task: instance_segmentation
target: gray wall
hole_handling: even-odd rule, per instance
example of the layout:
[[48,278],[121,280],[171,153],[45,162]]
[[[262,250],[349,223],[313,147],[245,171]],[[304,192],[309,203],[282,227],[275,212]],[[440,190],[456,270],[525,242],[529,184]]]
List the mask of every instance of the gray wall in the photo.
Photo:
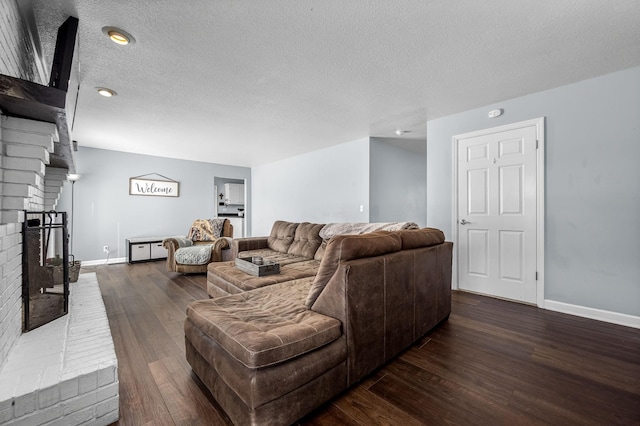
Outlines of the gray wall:
[[[74,194],[75,213],[73,249],[76,259],[88,261],[107,258],[101,248],[107,244],[111,249],[110,258],[125,257],[125,239],[133,237],[185,235],[194,219],[213,217],[215,200],[214,187],[214,176],[240,179],[247,179],[249,199],[251,189],[249,168],[126,153],[117,151],[80,147],[76,159],[78,172],[82,177],[75,183]],[[157,173],[180,182],[179,197],[131,196],[128,192],[129,178],[150,173]],[[71,212],[71,184],[66,182],[57,210]],[[150,179],[159,178],[151,175]]]
[[[640,316],[640,167],[640,67],[626,70],[427,122],[427,223],[440,228],[451,238],[452,216],[452,136],[463,133],[544,116],[546,121],[545,299],[631,315]],[[495,108],[504,108],[504,115],[496,119],[487,119],[487,112]]]
[[[369,222],[369,139],[365,138],[260,166],[254,167],[252,171],[253,194],[252,199],[254,213],[251,217],[254,236],[268,235],[275,220],[304,221],[319,223],[340,222]],[[360,213],[360,204],[364,211]]]
[[426,226],[426,156],[399,147],[386,142],[385,138],[370,138],[370,222],[412,221],[421,226]]

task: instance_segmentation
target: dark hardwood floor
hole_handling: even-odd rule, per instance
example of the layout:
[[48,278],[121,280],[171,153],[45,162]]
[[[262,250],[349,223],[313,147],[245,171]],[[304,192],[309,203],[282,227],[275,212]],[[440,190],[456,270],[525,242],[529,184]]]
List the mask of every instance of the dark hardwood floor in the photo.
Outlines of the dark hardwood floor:
[[[299,422],[303,425],[391,425],[448,424],[471,425],[588,425],[640,424],[640,330],[589,320],[477,295],[454,292],[451,318],[393,361]],[[120,419],[117,425],[227,425],[229,420],[193,374],[185,359],[182,327],[186,305],[193,300],[207,298],[204,275],[182,275],[166,272],[163,261],[132,265],[107,265],[82,270],[97,273],[111,327],[119,364],[120,396]]]

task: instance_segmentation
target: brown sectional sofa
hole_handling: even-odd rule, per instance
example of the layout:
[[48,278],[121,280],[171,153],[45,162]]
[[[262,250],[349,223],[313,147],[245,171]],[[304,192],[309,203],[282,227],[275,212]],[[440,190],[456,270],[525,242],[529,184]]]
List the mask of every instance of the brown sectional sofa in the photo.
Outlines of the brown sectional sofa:
[[194,371],[235,424],[270,425],[291,424],[384,364],[448,317],[451,305],[451,265],[452,243],[446,242],[441,231],[431,228],[395,231],[381,231],[358,235],[338,235],[325,242],[319,236],[320,224],[276,222],[269,237],[233,240],[232,251],[239,256],[259,255],[281,260],[281,274],[255,278],[236,269],[231,262],[211,263],[208,270],[208,290],[213,299],[194,302],[188,306],[185,324],[186,356]]

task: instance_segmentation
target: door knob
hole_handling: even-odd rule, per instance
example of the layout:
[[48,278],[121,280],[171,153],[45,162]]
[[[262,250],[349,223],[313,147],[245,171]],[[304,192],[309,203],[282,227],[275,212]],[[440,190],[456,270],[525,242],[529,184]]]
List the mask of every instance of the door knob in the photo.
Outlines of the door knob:
[[466,219],[462,219],[458,222],[462,225],[465,225],[470,223],[472,223],[465,220]]

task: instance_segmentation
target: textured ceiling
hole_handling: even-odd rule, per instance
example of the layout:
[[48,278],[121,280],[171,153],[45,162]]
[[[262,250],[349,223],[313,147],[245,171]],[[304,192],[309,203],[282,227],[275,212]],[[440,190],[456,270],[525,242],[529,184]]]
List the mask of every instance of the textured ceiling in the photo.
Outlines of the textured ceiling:
[[[640,65],[640,1],[636,0],[542,0],[538,1],[488,0],[428,1],[314,0],[191,0],[187,2],[171,0],[32,0],[45,58],[50,66],[57,28],[70,14],[79,18],[80,91],[72,134],[78,145],[227,164],[252,166],[369,136],[394,137],[396,128],[407,130],[408,145],[426,136],[426,120]],[[100,29],[105,26],[119,27],[135,36],[135,44],[123,47],[110,42]],[[115,90],[119,96],[109,99],[98,96],[94,88],[103,86]]]

